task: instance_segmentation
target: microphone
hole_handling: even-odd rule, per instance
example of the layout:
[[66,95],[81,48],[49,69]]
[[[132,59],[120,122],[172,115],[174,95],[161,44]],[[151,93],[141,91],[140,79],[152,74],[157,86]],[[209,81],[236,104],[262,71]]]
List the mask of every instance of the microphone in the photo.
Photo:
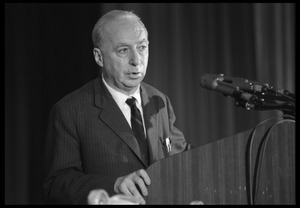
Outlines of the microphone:
[[231,87],[229,87],[225,85],[220,85],[220,84],[224,79],[224,75],[222,74],[218,75],[210,74],[206,74],[202,76],[200,80],[200,85],[204,88],[211,90],[214,90],[225,94],[226,95],[233,95],[235,89]]
[[271,87],[266,83],[261,83],[253,81],[248,80],[243,78],[227,77],[222,74],[206,74],[201,77],[200,83],[201,87],[211,90],[223,93],[226,96],[231,96],[235,98],[236,102],[236,106],[244,107],[249,110],[250,109],[264,110],[279,109],[286,109],[290,111],[294,112],[295,106],[295,95],[287,90],[276,90],[272,87]]
[[200,81],[200,85],[204,88],[221,92],[226,95],[228,95],[233,96],[236,92],[243,91],[252,93],[255,92],[265,92],[271,89],[267,83],[261,83],[253,81],[250,81],[246,79],[242,78],[228,77],[223,74],[206,74],[202,76]]
[[205,74],[205,75],[201,77],[200,85],[204,88],[211,90],[217,91],[222,93],[226,96],[231,96],[235,98],[236,100],[236,105],[239,106],[243,106],[248,109],[253,108],[255,107],[252,103],[260,102],[259,101],[257,96],[241,90],[240,88],[244,89],[251,90],[251,86],[248,86],[248,85],[244,79],[240,78],[230,78],[226,77],[222,74],[217,75],[211,74]]

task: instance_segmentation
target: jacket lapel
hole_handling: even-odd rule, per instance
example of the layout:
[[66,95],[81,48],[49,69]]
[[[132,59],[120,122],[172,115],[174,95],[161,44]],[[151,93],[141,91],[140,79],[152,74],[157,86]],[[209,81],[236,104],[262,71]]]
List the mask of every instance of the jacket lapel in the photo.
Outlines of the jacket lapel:
[[101,114],[100,112],[99,118],[111,128],[128,146],[141,161],[144,165],[146,168],[146,162],[141,159],[139,147],[137,142],[128,123],[127,122],[123,114],[116,103],[113,98],[104,85],[100,77],[94,81],[95,102],[95,106],[96,106],[102,109]]
[[146,88],[141,83],[141,96],[143,108],[143,112],[145,125],[147,134],[147,138],[149,150],[149,159],[150,164],[151,164],[160,159],[164,158],[164,154],[162,148],[162,138],[160,138],[160,136],[162,129],[162,125],[160,128],[157,116],[158,118],[159,109],[165,106],[160,106],[164,104],[161,98],[152,94],[152,93],[148,92]]

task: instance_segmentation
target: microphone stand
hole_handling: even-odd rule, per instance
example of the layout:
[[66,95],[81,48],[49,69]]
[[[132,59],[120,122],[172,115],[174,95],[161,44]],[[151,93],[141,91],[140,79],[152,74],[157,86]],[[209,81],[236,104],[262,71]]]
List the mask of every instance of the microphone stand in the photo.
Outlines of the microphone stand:
[[269,87],[264,90],[260,92],[247,92],[236,89],[232,96],[234,97],[236,102],[235,103],[237,107],[242,107],[247,109],[248,110],[254,109],[255,110],[280,110],[285,114],[295,116],[295,95],[284,89],[285,90],[275,90],[271,87],[270,89]]

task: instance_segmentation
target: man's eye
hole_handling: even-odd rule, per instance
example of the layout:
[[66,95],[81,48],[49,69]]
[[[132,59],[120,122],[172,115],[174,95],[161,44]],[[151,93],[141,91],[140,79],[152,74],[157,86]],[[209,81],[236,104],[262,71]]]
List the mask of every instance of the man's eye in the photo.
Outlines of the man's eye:
[[139,48],[139,51],[143,51],[148,47],[146,46],[139,46],[138,50]]
[[128,48],[122,48],[118,50],[118,53],[124,54],[128,52]]

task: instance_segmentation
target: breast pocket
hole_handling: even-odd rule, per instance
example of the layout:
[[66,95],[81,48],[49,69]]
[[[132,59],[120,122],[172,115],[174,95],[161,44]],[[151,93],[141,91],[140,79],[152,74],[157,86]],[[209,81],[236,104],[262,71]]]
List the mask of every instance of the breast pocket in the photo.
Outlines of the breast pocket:
[[165,157],[172,155],[172,141],[170,137],[163,138],[161,137],[160,136],[160,140],[162,144],[162,149]]

